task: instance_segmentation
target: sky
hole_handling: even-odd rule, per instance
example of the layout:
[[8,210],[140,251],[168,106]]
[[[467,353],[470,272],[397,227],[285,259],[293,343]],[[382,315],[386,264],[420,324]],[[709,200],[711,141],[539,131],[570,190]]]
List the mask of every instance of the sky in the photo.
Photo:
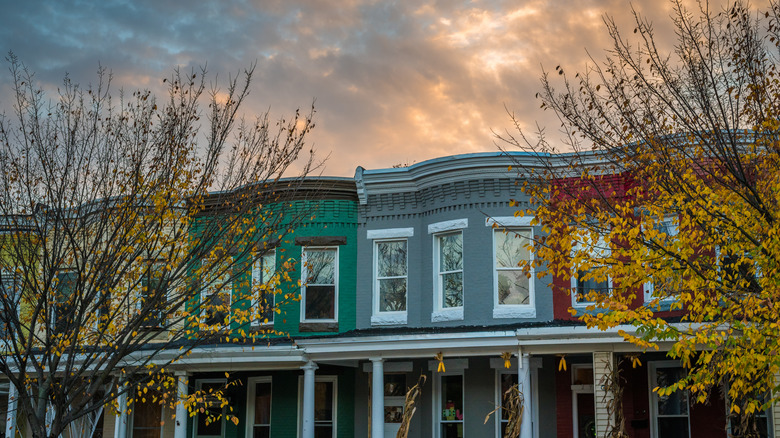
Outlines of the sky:
[[[206,65],[212,80],[220,81],[256,63],[252,92],[244,110],[248,116],[270,110],[272,119],[291,115],[296,108],[308,109],[314,101],[316,126],[309,139],[319,158],[327,158],[323,175],[352,176],[357,166],[373,169],[418,162],[441,156],[497,150],[495,133],[513,129],[508,112],[514,113],[524,131],[531,132],[541,125],[550,141],[556,141],[560,124],[554,114],[539,108],[540,77],[543,70],[552,71],[559,65],[569,72],[585,70],[590,57],[601,59],[611,44],[601,18],[611,15],[628,36],[634,28],[630,5],[651,21],[662,43],[673,44],[672,3],[664,0],[480,0],[465,1],[305,0],[50,0],[5,0],[0,18],[0,50],[13,52],[35,75],[42,86],[54,89],[66,75],[80,84],[94,83],[99,65],[112,71],[115,90],[148,89],[163,96],[163,81],[177,66],[185,71]],[[8,62],[0,64],[0,109],[7,111],[10,106]]]

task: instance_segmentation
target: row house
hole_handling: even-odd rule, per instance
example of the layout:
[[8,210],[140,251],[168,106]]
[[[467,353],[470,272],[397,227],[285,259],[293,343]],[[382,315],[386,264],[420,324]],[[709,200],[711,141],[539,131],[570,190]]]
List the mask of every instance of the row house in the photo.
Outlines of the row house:
[[[553,277],[542,277],[522,271],[517,264],[532,257],[527,243],[543,230],[515,212],[530,205],[512,164],[533,165],[533,157],[519,153],[479,153],[437,158],[397,169],[357,169],[354,178],[311,178],[309,188],[287,208],[313,212],[312,218],[299,226],[251,275],[259,277],[287,259],[299,261],[286,290],[300,298],[283,303],[281,313],[251,324],[250,330],[277,330],[285,335],[271,335],[252,345],[225,344],[199,348],[172,368],[184,393],[226,384],[225,372],[239,382],[227,391],[238,425],[224,419],[214,422],[156,405],[136,403],[131,413],[103,419],[102,436],[165,438],[268,437],[308,438],[395,437],[403,418],[406,389],[427,376],[408,434],[413,438],[502,437],[508,418],[500,412],[488,415],[502,404],[502,393],[517,383],[524,399],[521,438],[603,437],[611,424],[613,394],[604,379],[617,367],[623,376],[622,408],[629,436],[641,438],[694,437],[727,437],[726,402],[715,396],[705,405],[691,403],[684,391],[661,397],[651,390],[678,380],[685,371],[662,353],[643,353],[618,336],[618,329],[603,331],[588,330],[567,311],[585,305],[576,296],[561,291],[598,287]],[[780,436],[780,421],[774,409],[765,414],[765,436]],[[16,420],[13,410],[7,409],[6,431]],[[641,364],[623,359],[636,356]]]

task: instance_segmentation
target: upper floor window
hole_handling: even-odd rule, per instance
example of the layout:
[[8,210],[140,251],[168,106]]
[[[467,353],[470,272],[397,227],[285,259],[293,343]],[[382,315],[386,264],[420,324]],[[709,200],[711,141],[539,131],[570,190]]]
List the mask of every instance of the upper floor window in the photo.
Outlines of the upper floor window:
[[374,298],[372,324],[405,324],[407,320],[407,314],[408,256],[407,252],[408,244],[406,237],[413,236],[413,228],[401,228],[403,229],[373,230],[367,233],[369,239],[374,239]]
[[146,313],[142,326],[146,327],[161,327],[164,323],[167,302],[168,288],[165,270],[166,266],[165,261],[150,261],[150,262],[139,283],[140,287],[139,298],[137,302],[138,310]]
[[[643,293],[645,302],[651,301],[654,295],[660,298],[662,303],[673,301],[676,293],[680,285],[679,281],[672,278],[652,278],[644,284]],[[655,224],[654,229],[656,232],[654,240],[660,245],[666,246],[670,244],[669,240],[674,238],[678,233],[678,226],[673,217],[668,216]]]
[[72,323],[72,314],[78,278],[78,273],[74,270],[60,270],[55,275],[53,313],[51,317],[51,322],[53,330],[57,333],[64,333]]
[[[269,324],[273,323],[275,308],[275,299],[274,290],[275,286],[272,281],[276,268],[276,254],[275,250],[271,250],[255,260],[252,269],[252,325]],[[258,291],[256,295],[254,291]]]
[[201,289],[201,312],[203,316],[203,323],[209,326],[222,327],[227,327],[230,322],[232,299],[232,285],[230,281],[230,268],[232,264],[232,257],[229,257],[222,261],[203,260],[202,265],[209,279],[205,281],[205,285]]
[[304,280],[301,297],[302,321],[322,320],[333,321],[337,319],[338,285],[337,248],[318,248],[306,247],[303,251],[303,269],[302,276]]
[[463,234],[462,229],[468,227],[467,219],[451,220],[428,225],[428,232],[433,234],[434,298],[434,311],[431,318],[434,322],[438,321],[463,319],[464,293],[463,250]]
[[611,255],[611,250],[607,240],[608,236],[599,233],[596,238],[592,231],[584,229],[578,229],[575,235],[576,241],[572,248],[572,257],[583,258],[586,264],[572,267],[571,280],[571,289],[572,307],[584,307],[594,304],[590,293],[605,294],[611,289],[611,278],[598,272],[604,262]]
[[486,225],[493,227],[494,300],[493,318],[536,318],[534,287],[534,271],[530,264],[532,259],[531,244],[533,237],[533,230],[530,226],[533,217],[496,217],[487,219]]
[[[0,293],[4,294],[3,300],[9,305],[7,309],[12,311],[5,315],[6,318],[19,317],[19,305],[21,297],[21,277],[12,271],[0,270]],[[9,330],[16,324],[10,324],[8,325],[0,323],[0,337],[6,338],[10,333]]]

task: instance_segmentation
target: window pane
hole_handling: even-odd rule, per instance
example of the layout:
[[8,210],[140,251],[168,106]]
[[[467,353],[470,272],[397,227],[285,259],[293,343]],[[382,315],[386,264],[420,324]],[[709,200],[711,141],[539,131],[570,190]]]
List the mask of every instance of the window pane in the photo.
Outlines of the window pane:
[[315,382],[315,422],[325,421],[326,422],[333,422],[333,382]]
[[442,274],[442,285],[444,289],[444,295],[442,304],[444,308],[455,307],[459,307],[463,306],[463,272],[454,272],[456,273]]
[[406,278],[398,278],[396,279],[385,279],[379,280],[379,311],[406,311]]
[[522,271],[507,270],[505,271],[498,271],[498,298],[499,304],[513,305],[522,304],[529,304],[529,293],[528,288],[529,280]]
[[667,417],[658,419],[658,436],[666,438],[688,438],[688,417]]
[[270,425],[271,401],[271,382],[264,382],[262,383],[257,383],[255,389],[255,396],[254,425]]
[[335,286],[307,286],[305,290],[305,319],[331,319],[335,318]]
[[407,241],[396,241],[394,242],[377,242],[377,249],[378,253],[377,260],[377,273],[378,277],[384,277],[405,276],[407,273]]
[[445,235],[439,237],[440,247],[440,264],[439,268],[440,272],[453,271],[462,269],[462,236],[461,232],[456,234]]
[[445,421],[453,421],[462,419],[463,411],[463,393],[462,376],[457,375],[455,376],[441,376],[441,405],[443,408],[441,420]]
[[[206,395],[206,412],[197,415],[197,422],[196,431],[198,436],[222,436],[222,409],[219,402],[214,395],[210,395],[209,390],[213,392],[217,391],[224,386],[224,382],[205,382],[201,384],[200,388]],[[210,422],[208,417],[211,417]]]
[[253,279],[253,287],[256,291],[262,285],[267,285],[269,289],[262,289],[255,305],[255,312],[258,318],[256,323],[273,322],[275,300],[275,296],[271,287],[270,282],[275,272],[275,250],[263,255],[255,261],[252,273]]
[[152,401],[153,394],[158,396],[152,391],[145,395],[145,402],[141,397],[137,396],[133,407],[133,420],[132,437],[155,438],[161,437],[162,412],[162,406]]
[[335,284],[335,257],[336,251],[333,249],[323,249],[321,250],[307,249],[305,254],[307,278],[307,284]]
[[[688,415],[688,397],[686,391],[676,391],[671,394],[663,396],[657,396],[658,404],[657,412],[659,416],[664,415]],[[676,383],[684,377],[685,371],[681,368],[658,368],[656,371],[656,384],[660,387],[666,387]]]
[[529,260],[529,250],[525,248],[529,245],[530,239],[530,231],[494,230],[495,237],[496,253],[496,267],[501,268],[517,268],[520,261]]
[[405,396],[406,390],[406,375],[402,374],[384,374],[384,396],[387,397],[401,396]]
[[314,434],[315,438],[333,438],[333,428],[330,424],[328,425],[315,425]]
[[270,438],[270,426],[255,426],[253,430],[253,438]]

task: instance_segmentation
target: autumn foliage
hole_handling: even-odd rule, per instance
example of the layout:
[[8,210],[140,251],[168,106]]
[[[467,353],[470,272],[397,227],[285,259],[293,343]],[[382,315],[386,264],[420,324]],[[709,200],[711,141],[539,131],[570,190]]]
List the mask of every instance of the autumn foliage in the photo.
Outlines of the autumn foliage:
[[555,293],[576,294],[573,302],[583,304],[573,311],[590,327],[605,329],[626,325],[634,327],[620,333],[642,350],[664,349],[688,370],[687,377],[671,387],[657,389],[661,393],[688,389],[692,400],[703,402],[721,387],[728,391],[731,414],[748,415],[766,408],[780,390],[780,208],[780,49],[780,7],[775,1],[759,12],[740,2],[723,11],[709,11],[706,3],[693,12],[676,2],[673,18],[677,34],[676,46],[668,52],[661,49],[651,25],[637,14],[633,31],[626,38],[608,17],[604,21],[614,44],[604,57],[573,77],[559,68],[543,77],[542,106],[555,112],[562,122],[563,146],[555,146],[542,133],[535,137],[508,132],[500,138],[536,157],[533,165],[521,167],[525,192],[531,196],[533,206],[520,214],[533,215],[544,231],[533,244],[535,269],[540,276],[550,273],[566,281]]

